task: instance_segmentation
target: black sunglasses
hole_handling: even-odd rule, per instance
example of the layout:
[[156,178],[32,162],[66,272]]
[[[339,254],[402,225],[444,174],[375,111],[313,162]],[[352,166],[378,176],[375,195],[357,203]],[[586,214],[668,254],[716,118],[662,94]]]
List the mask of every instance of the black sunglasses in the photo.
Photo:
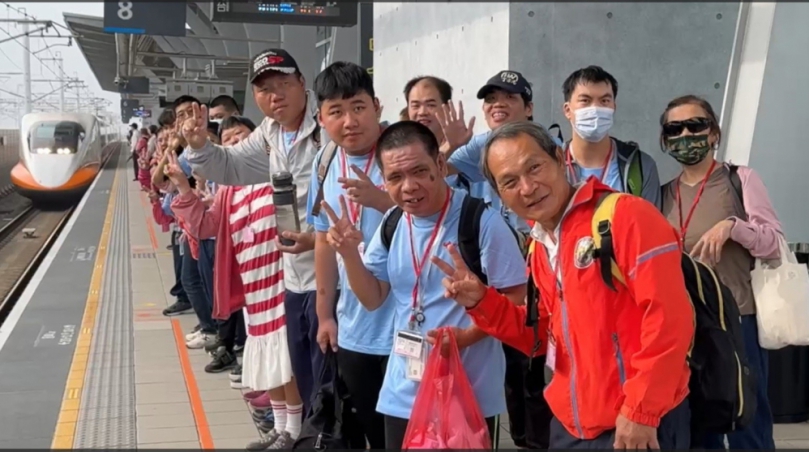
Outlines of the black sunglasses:
[[669,137],[675,137],[681,135],[684,129],[687,129],[690,133],[695,134],[710,128],[711,122],[709,119],[701,117],[697,117],[681,121],[674,121],[668,122],[663,125],[663,135]]

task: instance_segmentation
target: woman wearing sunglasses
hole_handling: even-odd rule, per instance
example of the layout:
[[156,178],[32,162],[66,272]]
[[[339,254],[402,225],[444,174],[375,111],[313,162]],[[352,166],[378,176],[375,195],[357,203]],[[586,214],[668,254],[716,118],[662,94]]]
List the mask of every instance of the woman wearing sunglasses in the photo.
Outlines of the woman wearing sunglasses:
[[[762,180],[751,168],[743,166],[734,167],[714,160],[714,151],[721,141],[721,131],[715,114],[710,104],[702,98],[689,95],[672,100],[662,115],[660,141],[662,149],[682,165],[682,173],[677,178],[663,186],[663,213],[679,233],[686,252],[705,263],[713,266],[719,278],[732,292],[740,310],[745,347],[751,368],[757,375],[757,407],[753,423],[747,428],[727,435],[730,449],[774,449],[773,420],[767,394],[768,358],[765,350],[759,346],[750,273],[756,258],[769,259],[779,258],[779,238],[782,234],[780,223],[773,208]],[[693,431],[692,441],[697,448],[724,449],[724,435],[703,435]],[[739,194],[732,181],[734,170],[742,187]]]

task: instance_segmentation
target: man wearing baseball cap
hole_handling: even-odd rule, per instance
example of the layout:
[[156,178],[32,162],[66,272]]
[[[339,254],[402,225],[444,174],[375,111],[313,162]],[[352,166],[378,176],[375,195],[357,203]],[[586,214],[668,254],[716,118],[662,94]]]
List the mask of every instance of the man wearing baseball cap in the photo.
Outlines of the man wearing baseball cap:
[[[506,360],[506,399],[512,440],[519,448],[544,449],[548,447],[550,422],[552,415],[543,395],[545,355],[530,359],[520,351],[504,345]],[[482,108],[487,125],[494,130],[505,124],[520,121],[533,121],[533,91],[531,85],[519,71],[504,70],[491,77],[478,91],[477,98],[483,100]],[[470,181],[470,195],[490,201],[492,207],[498,209],[515,229],[526,232],[529,225],[504,207],[498,195],[486,181],[481,168],[481,153],[491,132],[487,131],[472,137],[470,141],[453,152],[447,161]],[[560,146],[562,142],[557,139]]]
[[[286,413],[275,413],[276,422],[281,415],[290,423],[294,420],[296,428],[270,435],[260,444],[251,444],[251,450],[265,449],[277,441],[291,444],[299,432],[301,412],[307,412],[314,390],[313,374],[322,367],[323,355],[316,341],[318,326],[315,305],[314,229],[306,222],[308,193],[314,160],[322,143],[328,142],[317,122],[318,107],[316,95],[305,87],[305,80],[294,58],[284,49],[267,49],[252,57],[249,69],[249,79],[256,104],[265,117],[258,127],[244,140],[233,146],[219,146],[210,142],[205,134],[208,117],[207,109],[203,106],[193,120],[183,124],[183,133],[190,146],[186,151],[188,161],[196,172],[219,184],[239,186],[272,183],[271,175],[284,171],[291,173],[295,181],[300,232],[284,231],[281,236],[294,241],[294,245],[282,245],[279,240],[276,245],[283,253],[285,293],[284,304],[287,336],[291,365],[299,393],[305,406],[303,410],[290,399],[290,391],[287,387]],[[277,409],[277,403],[273,403],[273,412]]]

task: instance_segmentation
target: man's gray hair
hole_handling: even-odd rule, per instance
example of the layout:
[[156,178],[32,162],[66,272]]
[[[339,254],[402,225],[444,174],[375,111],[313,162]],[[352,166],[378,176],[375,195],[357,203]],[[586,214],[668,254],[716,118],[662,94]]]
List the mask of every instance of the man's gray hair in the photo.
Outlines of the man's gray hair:
[[498,192],[498,188],[488,165],[488,155],[491,147],[496,141],[506,139],[513,139],[522,135],[526,135],[535,141],[539,147],[549,155],[554,161],[558,161],[556,152],[558,145],[548,132],[544,127],[536,123],[528,121],[519,121],[505,124],[491,132],[484,146],[481,159],[481,165],[484,175],[494,189]]

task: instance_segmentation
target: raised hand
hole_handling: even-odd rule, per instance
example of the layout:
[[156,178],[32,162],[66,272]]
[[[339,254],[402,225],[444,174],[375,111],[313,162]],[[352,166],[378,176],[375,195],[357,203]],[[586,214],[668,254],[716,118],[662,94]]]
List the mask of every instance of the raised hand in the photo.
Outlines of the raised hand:
[[468,268],[455,245],[449,244],[447,248],[452,260],[452,265],[436,256],[431,258],[432,263],[438,267],[446,276],[443,280],[442,283],[445,288],[445,297],[453,299],[459,304],[465,307],[470,308],[476,306],[486,293],[487,288]]
[[392,201],[388,193],[376,187],[368,175],[355,165],[351,165],[351,169],[357,175],[356,179],[340,177],[337,181],[341,184],[351,202],[367,207],[374,208],[381,211],[385,211],[392,206]]
[[320,202],[322,209],[326,212],[332,224],[327,235],[327,241],[341,256],[345,257],[350,253],[355,253],[359,254],[359,246],[363,240],[362,232],[356,229],[349,217],[349,212],[346,204],[345,197],[341,194],[340,199],[341,216],[339,218],[329,204],[325,201]]
[[194,103],[192,105],[192,116],[184,121],[181,125],[181,131],[183,137],[192,149],[199,149],[205,146],[208,140],[207,128],[208,112],[207,106]]
[[190,184],[188,179],[178,161],[177,155],[173,152],[169,152],[166,154],[167,162],[163,169],[164,173],[177,188],[182,192],[186,192],[191,190]]
[[464,119],[464,111],[462,102],[460,100],[457,112],[451,100],[436,110],[436,118],[443,131],[446,143],[449,147],[450,152],[468,143],[472,139],[475,121],[475,117],[472,117],[467,125]]

